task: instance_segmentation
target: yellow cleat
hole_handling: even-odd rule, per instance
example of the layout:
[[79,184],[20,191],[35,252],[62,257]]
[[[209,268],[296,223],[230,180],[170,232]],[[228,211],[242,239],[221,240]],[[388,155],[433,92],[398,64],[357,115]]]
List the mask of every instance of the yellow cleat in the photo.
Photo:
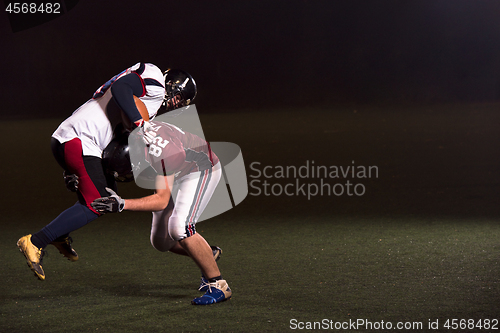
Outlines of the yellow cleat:
[[54,245],[64,257],[68,258],[68,260],[72,261],[76,261],[79,259],[78,255],[71,245],[72,241],[72,237],[67,237],[59,241],[56,240],[50,243],[50,244]]
[[17,243],[18,248],[24,255],[26,257],[27,263],[30,268],[38,278],[38,279],[43,280],[45,279],[45,274],[42,267],[42,259],[44,254],[43,250],[36,247],[31,241],[31,234],[29,234],[20,238]]

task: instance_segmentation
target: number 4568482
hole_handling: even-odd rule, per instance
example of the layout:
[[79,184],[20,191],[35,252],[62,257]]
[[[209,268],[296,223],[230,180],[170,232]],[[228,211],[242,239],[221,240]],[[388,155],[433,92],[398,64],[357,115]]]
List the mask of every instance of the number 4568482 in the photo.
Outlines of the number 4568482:
[[37,13],[56,14],[61,14],[61,4],[57,2],[53,3],[47,2],[49,3],[39,3],[41,4],[33,3],[16,3],[8,2],[5,11],[12,14],[33,14]]

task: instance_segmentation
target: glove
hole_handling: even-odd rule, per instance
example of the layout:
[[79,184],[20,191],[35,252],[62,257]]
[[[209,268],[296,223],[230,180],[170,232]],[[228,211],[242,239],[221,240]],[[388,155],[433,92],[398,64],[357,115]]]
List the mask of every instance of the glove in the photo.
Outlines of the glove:
[[141,129],[143,132],[144,133],[150,132],[154,130],[154,128],[149,121],[144,121],[141,127]]
[[141,125],[140,131],[142,135],[142,138],[146,145],[149,147],[156,135],[156,133],[153,126],[149,121],[143,121]]
[[66,188],[70,191],[75,192],[78,190],[79,180],[78,181],[79,177],[75,174],[67,174],[66,171],[63,171],[63,176],[66,186]]
[[112,195],[108,197],[102,197],[94,200],[91,204],[92,208],[96,210],[99,213],[111,213],[122,212],[126,201],[119,196],[111,189],[106,187],[106,191]]
[[157,135],[155,134],[153,125],[148,121],[146,121],[142,119],[141,119],[134,122],[137,127],[141,127],[140,128],[142,134],[146,134],[148,132],[152,132],[153,136]]

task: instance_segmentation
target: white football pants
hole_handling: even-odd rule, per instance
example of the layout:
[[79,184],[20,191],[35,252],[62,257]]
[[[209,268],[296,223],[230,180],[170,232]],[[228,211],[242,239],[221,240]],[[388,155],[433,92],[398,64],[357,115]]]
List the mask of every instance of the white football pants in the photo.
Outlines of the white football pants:
[[222,169],[219,161],[212,169],[191,173],[175,181],[172,190],[172,195],[168,205],[165,209],[161,211],[153,212],[151,236],[151,243],[156,250],[163,251],[168,251],[176,242],[192,235],[196,233],[195,225],[211,198],[218,184],[222,174]]

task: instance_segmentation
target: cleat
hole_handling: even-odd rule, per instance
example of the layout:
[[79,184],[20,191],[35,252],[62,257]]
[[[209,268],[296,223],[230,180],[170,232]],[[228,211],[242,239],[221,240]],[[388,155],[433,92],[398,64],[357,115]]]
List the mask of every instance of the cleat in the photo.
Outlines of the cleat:
[[42,267],[42,259],[45,252],[41,249],[37,248],[31,241],[31,234],[19,238],[17,245],[21,253],[23,253],[26,258],[28,265],[38,279],[45,280],[45,274]]
[[198,291],[204,291],[208,290],[208,286],[209,282],[208,281],[202,273],[200,285],[198,289]]
[[68,236],[68,237],[63,238],[60,241],[56,240],[50,243],[51,244],[55,246],[64,257],[73,262],[78,260],[79,259],[78,255],[74,249],[72,248],[71,243],[73,242],[72,238]]
[[215,261],[218,261],[219,260],[222,253],[222,252],[221,248],[220,248],[216,246],[211,246],[211,247]]
[[200,297],[196,298],[191,301],[191,304],[196,305],[208,305],[212,304],[219,303],[226,300],[231,298],[232,292],[225,280],[219,280],[212,283],[207,283],[207,290],[205,294]]
[[[222,249],[216,246],[211,246],[212,252],[213,252],[213,256],[216,262],[219,260],[222,253]],[[208,281],[202,273],[200,285],[198,289],[198,291],[206,291],[208,288]]]

